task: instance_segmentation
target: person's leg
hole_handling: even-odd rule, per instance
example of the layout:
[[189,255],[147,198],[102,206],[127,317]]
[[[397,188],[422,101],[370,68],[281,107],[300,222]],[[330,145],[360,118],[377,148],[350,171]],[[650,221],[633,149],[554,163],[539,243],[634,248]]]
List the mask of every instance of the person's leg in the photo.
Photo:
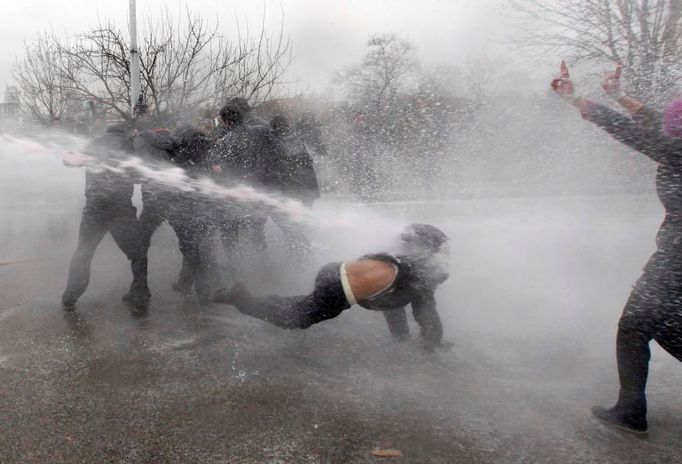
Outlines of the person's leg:
[[390,332],[393,339],[399,341],[406,340],[409,336],[409,329],[406,311],[404,307],[383,311],[382,312],[386,321]]
[[66,310],[73,310],[76,302],[86,290],[89,283],[91,263],[96,249],[100,242],[111,226],[113,218],[108,215],[106,211],[86,206],[83,211],[79,232],[79,239],[78,244],[70,263],[66,289],[62,296],[62,302]]
[[191,218],[176,212],[176,213],[169,215],[168,222],[176,234],[178,240],[178,244],[182,257],[182,265],[177,282],[172,285],[173,289],[181,293],[187,294],[191,293],[194,282],[195,275],[199,266],[199,251],[196,236],[192,229]]
[[214,298],[215,302],[234,305],[240,312],[284,328],[307,328],[315,324],[338,316],[341,312],[350,307],[346,299],[341,282],[339,268],[341,263],[332,263],[323,267],[319,272],[316,278],[314,291],[310,294],[290,297],[271,295],[260,297],[253,296],[242,284],[238,283],[229,290],[224,289],[217,292]]
[[215,242],[216,228],[215,224],[209,216],[200,213],[195,216],[196,229],[193,231],[198,260],[197,267],[194,274],[195,291],[201,300],[211,301],[213,289],[218,288],[219,282],[221,282],[221,273],[218,265]]
[[289,263],[297,267],[302,267],[310,261],[311,249],[311,242],[303,224],[295,222],[289,218],[286,214],[274,212],[271,215],[272,220],[277,224],[281,231],[284,239],[285,247],[285,255]]
[[123,296],[123,300],[139,309],[146,309],[151,295],[148,285],[148,253],[151,237],[163,220],[157,211],[150,209],[145,216],[144,211],[138,220],[136,216],[136,209],[131,206],[122,208],[111,230],[112,237],[131,262],[131,268],[133,279],[128,292]]
[[682,310],[678,310],[667,319],[663,323],[660,330],[656,334],[654,338],[658,344],[679,361],[682,362]]
[[620,388],[618,402],[612,408],[594,407],[592,411],[598,418],[615,426],[636,432],[645,432],[647,428],[646,412],[647,406],[645,390],[648,376],[648,365],[650,358],[649,344],[657,331],[658,317],[667,300],[671,297],[666,277],[667,260],[658,251],[652,257],[645,267],[642,275],[632,291],[619,322],[616,348]]

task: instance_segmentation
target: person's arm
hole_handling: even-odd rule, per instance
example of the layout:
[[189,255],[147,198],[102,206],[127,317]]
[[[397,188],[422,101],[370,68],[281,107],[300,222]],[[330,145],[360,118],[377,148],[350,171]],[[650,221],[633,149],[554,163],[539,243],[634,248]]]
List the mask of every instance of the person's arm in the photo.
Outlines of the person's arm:
[[584,118],[596,124],[620,142],[660,163],[682,163],[682,139],[677,139],[665,136],[660,131],[648,129],[642,124],[622,114],[603,105],[588,101],[584,103],[578,103]]
[[414,318],[419,325],[425,349],[429,351],[433,351],[442,343],[443,329],[441,320],[437,311],[434,290],[423,290],[417,294],[411,302]]
[[[647,156],[653,160],[660,163],[682,162],[682,139],[675,139],[668,137],[657,131],[647,130],[643,125],[636,122],[635,120],[605,106],[591,101],[585,98],[575,96],[575,88],[570,78],[566,63],[562,62],[560,76],[552,81],[551,86],[555,92],[565,101],[578,108],[584,118],[594,123],[621,142]],[[642,106],[636,112],[642,111]]]
[[614,72],[607,74],[602,82],[602,87],[607,95],[620,105],[624,109],[625,109],[632,119],[641,126],[644,130],[652,132],[657,135],[662,129],[662,114],[646,105],[642,102],[626,94],[622,87],[621,79],[622,75],[622,65],[618,63]]
[[409,338],[409,328],[407,320],[406,312],[404,307],[401,307],[393,309],[381,311],[387,323],[390,332],[393,339],[399,341],[405,340]]

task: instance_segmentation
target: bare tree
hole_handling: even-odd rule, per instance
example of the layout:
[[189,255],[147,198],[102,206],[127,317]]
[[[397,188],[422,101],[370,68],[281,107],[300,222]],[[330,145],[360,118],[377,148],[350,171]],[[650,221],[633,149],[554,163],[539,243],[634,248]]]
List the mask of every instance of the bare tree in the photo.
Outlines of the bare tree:
[[377,109],[389,107],[401,88],[405,85],[407,77],[418,69],[418,65],[412,44],[403,38],[393,33],[389,34],[372,36],[367,43],[368,50],[359,65],[347,68],[335,74],[335,81],[346,89],[349,99],[353,101],[362,101],[370,103]]
[[70,95],[67,84],[60,70],[64,69],[69,70],[69,63],[56,44],[53,37],[48,34],[38,36],[33,42],[24,44],[24,59],[16,62],[13,68],[13,76],[20,88],[22,108],[38,121],[45,123],[49,123],[61,117],[67,106],[67,102]]
[[569,56],[574,62],[585,61],[596,63],[622,63],[626,69],[625,77],[628,81],[630,91],[639,97],[651,101],[659,101],[667,99],[679,90],[677,85],[682,73],[679,63],[682,56],[680,45],[680,34],[682,30],[682,0],[567,0],[559,2],[550,0],[512,0],[512,7],[532,21],[523,28],[523,39]]
[[[191,112],[208,103],[219,104],[228,97],[238,95],[248,97],[252,103],[259,103],[275,92],[290,62],[291,43],[282,28],[275,34],[267,33],[264,20],[256,38],[239,33],[234,40],[219,36],[219,22],[211,23],[186,9],[183,18],[175,24],[168,11],[147,20],[147,27],[141,39],[141,71],[142,91],[157,116],[163,112],[178,115],[183,112]],[[105,22],[87,32],[62,41],[51,35],[44,44],[61,57],[46,71],[59,80],[61,89],[70,95],[95,101],[124,118],[129,118],[130,72],[129,49],[125,34],[111,23]]]

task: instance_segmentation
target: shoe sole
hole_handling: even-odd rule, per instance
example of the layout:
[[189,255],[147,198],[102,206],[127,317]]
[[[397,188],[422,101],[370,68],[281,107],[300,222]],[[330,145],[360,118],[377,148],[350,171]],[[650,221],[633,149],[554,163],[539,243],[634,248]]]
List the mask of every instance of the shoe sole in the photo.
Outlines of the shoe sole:
[[591,415],[601,423],[617,429],[623,431],[633,434],[638,437],[643,438],[647,438],[649,433],[648,431],[640,431],[633,429],[627,427],[607,420],[600,417],[594,414]]

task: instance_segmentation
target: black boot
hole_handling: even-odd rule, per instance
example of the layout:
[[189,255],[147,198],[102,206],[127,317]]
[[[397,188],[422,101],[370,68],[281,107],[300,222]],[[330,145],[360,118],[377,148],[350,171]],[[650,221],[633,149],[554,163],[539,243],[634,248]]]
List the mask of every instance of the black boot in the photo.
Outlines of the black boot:
[[249,299],[251,295],[248,290],[242,282],[236,282],[229,290],[225,288],[218,290],[213,296],[212,301],[217,303],[233,305],[244,300]]
[[67,312],[71,312],[75,310],[76,309],[75,307],[77,299],[70,296],[66,293],[64,293],[61,300],[63,310]]
[[173,284],[172,285],[172,289],[175,291],[184,295],[190,295],[192,292],[192,283],[190,282],[180,280]]
[[617,405],[609,409],[599,406],[594,406],[591,411],[596,418],[605,423],[616,428],[637,434],[638,435],[646,436],[648,428],[646,414],[630,410]]
[[122,301],[128,304],[137,312],[147,312],[151,295],[151,294],[148,288],[138,288],[133,285],[129,291],[129,292],[122,296]]

